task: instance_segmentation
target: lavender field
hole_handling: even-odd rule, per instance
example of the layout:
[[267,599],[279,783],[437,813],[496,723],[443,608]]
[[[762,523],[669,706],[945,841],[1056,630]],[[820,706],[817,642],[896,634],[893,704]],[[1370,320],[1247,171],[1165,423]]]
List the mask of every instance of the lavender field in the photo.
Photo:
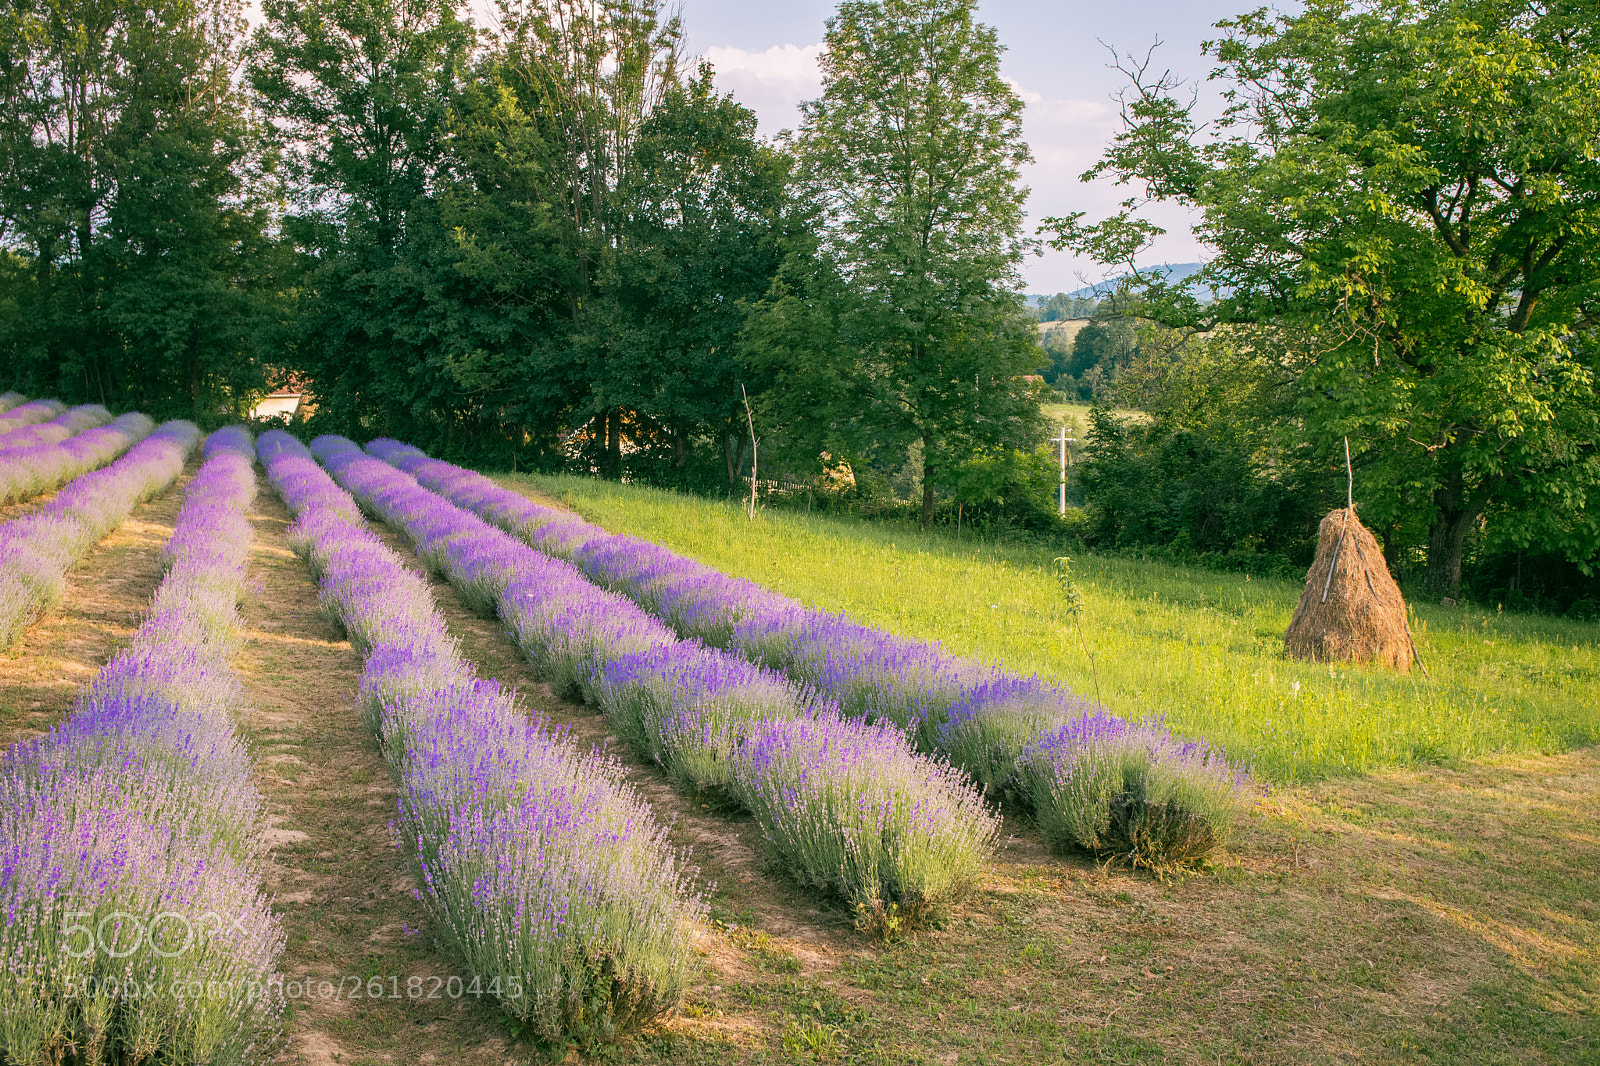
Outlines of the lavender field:
[[[741,525],[643,491],[478,475],[396,442],[200,431],[9,396],[0,399],[0,437],[13,501],[0,520],[0,722],[10,730],[0,773],[0,894],[7,904],[0,995],[0,1062],[484,1062],[1577,1061],[1600,1050],[1600,915],[1592,901],[1600,763],[1581,713],[1549,712],[1537,741],[1452,749],[1340,767],[1182,695],[1181,682],[1131,701],[1113,640],[1160,617],[1112,618],[1104,590],[1093,597],[1108,685],[1099,704],[1065,644],[1031,659],[995,634],[1041,626],[1040,612],[1002,601],[981,627],[937,627],[873,600],[808,552],[861,561],[880,548],[815,522],[787,541],[781,517]],[[1594,655],[1594,633],[1524,626],[1517,639],[1572,642],[1569,664]],[[1449,637],[1489,665],[1511,619]],[[1002,578],[971,579],[994,558],[968,548],[968,583],[986,597]]]

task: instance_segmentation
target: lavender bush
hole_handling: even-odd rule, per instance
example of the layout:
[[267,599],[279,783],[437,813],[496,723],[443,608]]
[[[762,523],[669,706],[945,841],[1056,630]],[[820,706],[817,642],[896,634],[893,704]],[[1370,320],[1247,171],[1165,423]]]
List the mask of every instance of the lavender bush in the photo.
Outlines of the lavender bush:
[[[1081,803],[1070,789],[1043,788],[1039,758],[1050,742],[1084,721],[1118,722],[1060,686],[947,654],[937,644],[907,639],[859,625],[844,616],[810,609],[748,581],[732,578],[647,541],[608,533],[575,517],[541,506],[480,476],[394,441],[375,440],[369,452],[542,551],[568,561],[605,588],[624,595],[683,634],[738,653],[798,680],[837,701],[844,716],[895,723],[908,731],[921,751],[945,756],[991,795],[1009,794],[1031,808],[1052,841],[1067,841],[1055,827],[1081,818]],[[1140,837],[1124,851],[1165,864],[1181,854],[1198,856],[1224,839],[1245,793],[1244,776],[1207,749],[1180,741],[1159,725],[1128,726],[1147,748],[1164,753],[1149,772],[1130,773],[1116,809],[1144,813],[1122,819]],[[1157,796],[1155,808],[1142,797]]]
[[[165,424],[109,466],[78,477],[60,490],[54,498],[33,512],[0,525],[0,651],[11,646],[26,627],[60,598],[66,571],[96,543],[123,522],[138,503],[170,484],[180,473],[200,434],[190,422],[176,421]],[[54,448],[65,448],[103,432],[121,433],[117,424],[138,416],[123,416],[109,426],[87,432]]]
[[36,445],[57,443],[88,429],[104,425],[113,419],[106,407],[96,404],[76,406],[48,421],[15,430],[0,437],[0,455],[16,449]]
[[[252,784],[250,759],[232,724],[242,705],[242,688],[227,667],[252,531],[242,514],[256,490],[248,439],[234,431],[207,443],[211,457],[191,483],[165,554],[169,566],[142,627],[81,694],[75,712],[52,732],[14,746],[0,762],[0,894],[6,912],[0,942],[0,1051],[9,1063],[108,1062],[235,1063],[264,1060],[274,1044],[283,1006],[272,979],[284,940],[261,889],[263,804]],[[192,431],[162,430],[180,453],[192,445]]]
[[[913,754],[899,730],[841,723],[830,705],[819,705],[809,689],[738,657],[678,638],[632,603],[587,581],[573,567],[532,550],[338,438],[312,443],[333,473],[372,511],[391,523],[460,587],[477,588],[494,601],[529,656],[549,676],[567,680],[606,713],[619,732],[687,788],[723,791],[750,808],[775,850],[805,882],[838,893],[856,907],[862,927],[888,935],[938,913],[968,888],[991,848],[995,821],[978,796],[941,763]],[[768,800],[756,799],[761,783],[804,778],[819,754],[796,744],[780,745],[798,718],[819,723],[817,729],[849,733],[860,757],[843,767],[826,789],[770,788]],[[744,751],[768,751],[747,788],[734,785]],[[821,757],[844,750],[835,743]]]
[[732,759],[749,738],[765,735],[776,721],[797,717],[811,710],[812,696],[788,679],[716,651],[682,641],[611,658],[598,672],[595,684],[598,700],[621,737],[664,767],[679,784],[699,794],[726,795],[732,782]]
[[935,916],[974,885],[997,834],[1000,822],[956,771],[942,762],[911,752],[896,728],[822,714],[769,724],[733,752],[732,790],[760,821],[767,841],[800,881],[839,893],[855,908],[859,927],[889,936],[908,926]]
[[64,440],[38,442],[0,453],[0,501],[21,499],[51,490],[78,476],[98,468],[111,461],[150,433],[155,424],[147,417],[136,412],[118,417],[109,424],[83,432]]
[[1059,850],[1081,848],[1161,872],[1200,863],[1227,838],[1248,794],[1247,778],[1204,743],[1179,741],[1157,723],[1130,723],[1099,711],[1082,715],[1029,744],[1019,761],[1020,774],[1033,800],[1037,822],[1048,843]]
[[746,580],[733,578],[644,540],[611,534],[574,517],[533,503],[475,473],[428,457],[411,447],[381,438],[368,445],[372,454],[412,474],[423,484],[550,554],[567,560],[603,587],[626,596],[682,634],[732,651],[801,681],[838,702],[841,713],[871,721],[889,721],[907,730],[924,753],[945,755],[994,794],[1011,784],[1016,760],[1030,739],[1086,710],[1087,702],[1038,678],[1010,675],[993,664],[975,662],[947,654],[937,644],[904,638],[854,623],[845,616],[811,609]]
[[3,443],[5,435],[21,428],[52,419],[66,410],[66,405],[54,399],[20,403],[0,414],[0,443]]
[[290,539],[318,573],[322,598],[363,648],[362,705],[401,784],[399,831],[418,872],[421,897],[458,951],[506,1010],[544,1038],[590,1043],[650,1022],[672,1010],[681,997],[693,955],[688,937],[704,910],[662,828],[610,759],[580,755],[566,739],[520,712],[511,693],[478,679],[446,632],[426,583],[354,517],[355,502],[314,465],[309,452],[284,433],[263,436],[268,473],[296,516]]
[[28,401],[24,395],[15,391],[8,391],[0,395],[0,415]]

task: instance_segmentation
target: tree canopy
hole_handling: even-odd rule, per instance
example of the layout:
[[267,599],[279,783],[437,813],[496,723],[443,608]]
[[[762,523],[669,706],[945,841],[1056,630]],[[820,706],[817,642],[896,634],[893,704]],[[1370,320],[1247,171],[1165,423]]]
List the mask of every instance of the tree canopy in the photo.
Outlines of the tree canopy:
[[[1197,331],[1248,325],[1291,385],[1301,432],[1327,454],[1347,435],[1361,462],[1360,495],[1365,512],[1379,526],[1423,514],[1429,584],[1446,591],[1460,583],[1463,540],[1482,524],[1504,542],[1555,545],[1577,562],[1594,558],[1599,543],[1600,411],[1594,387],[1600,290],[1600,61],[1592,6],[1576,2],[1310,0],[1300,15],[1269,15],[1265,9],[1219,24],[1227,35],[1209,45],[1228,106],[1212,123],[1197,115],[1195,98],[1148,62],[1129,65],[1124,128],[1094,171],[1143,187],[1146,198],[1182,202],[1200,212],[1196,231],[1214,252],[1198,279],[1217,295],[1211,303],[1154,279],[1145,289],[1146,315]],[[1157,230],[1130,200],[1119,214],[1089,226],[1080,215],[1051,221],[1058,243],[1129,267]]]
[[[811,214],[812,243],[797,253],[811,265],[790,267],[810,284],[778,289],[755,330],[787,370],[776,404],[822,444],[858,454],[870,447],[919,447],[923,526],[933,519],[937,486],[962,459],[988,449],[1025,445],[1037,432],[1037,405],[1019,379],[1039,363],[1033,328],[1020,308],[1018,267],[1028,246],[1021,233],[1026,189],[1019,184],[1019,167],[1031,158],[1021,135],[1022,100],[999,73],[1000,46],[993,29],[976,20],[973,0],[847,0],[826,25],[822,96],[804,105],[802,126],[793,143],[799,192]],[[823,328],[821,340],[795,333]],[[806,365],[821,357],[825,369]]]

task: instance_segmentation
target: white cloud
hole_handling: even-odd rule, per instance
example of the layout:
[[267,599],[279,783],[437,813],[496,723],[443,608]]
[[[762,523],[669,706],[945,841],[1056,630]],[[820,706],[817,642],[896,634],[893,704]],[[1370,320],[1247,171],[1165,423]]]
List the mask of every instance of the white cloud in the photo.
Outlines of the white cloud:
[[713,46],[705,53],[719,73],[737,73],[765,81],[797,84],[814,90],[820,88],[821,81],[818,60],[824,46],[819,42],[803,46],[799,46],[789,43],[773,46],[761,52],[755,52],[735,47]]
[[793,129],[799,123],[799,103],[820,95],[821,79],[818,62],[824,46],[819,42],[802,46],[789,43],[773,46],[763,51],[752,51],[735,47],[715,46],[706,50],[705,57],[714,66],[716,85],[723,91],[733,93],[736,99],[757,113],[761,133],[771,136],[781,129]]
[[[1027,209],[1032,220],[1084,211],[1090,222],[1115,212],[1121,202],[1140,190],[1116,184],[1108,177],[1084,184],[1078,177],[1100,159],[1106,146],[1121,129],[1120,113],[1110,99],[1051,98],[1008,79],[1026,106],[1023,120],[1025,136],[1035,160],[1023,169],[1022,180],[1031,189]],[[1041,257],[1028,260],[1023,268],[1028,290],[1047,294],[1075,289],[1117,273],[1070,254],[1046,249]],[[1146,214],[1168,230],[1145,257],[1150,263],[1193,261],[1202,258],[1202,251],[1189,232],[1190,219],[1183,210],[1160,204]]]

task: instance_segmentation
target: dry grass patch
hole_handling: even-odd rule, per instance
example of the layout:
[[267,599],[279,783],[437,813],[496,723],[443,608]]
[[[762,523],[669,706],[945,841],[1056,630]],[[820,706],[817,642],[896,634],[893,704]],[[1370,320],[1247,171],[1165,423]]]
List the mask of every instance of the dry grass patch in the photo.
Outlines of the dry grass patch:
[[466,977],[457,963],[436,949],[407,864],[388,830],[398,797],[390,773],[354,707],[361,660],[317,606],[315,589],[304,563],[289,550],[284,534],[289,516],[278,498],[264,488],[253,509],[252,594],[244,606],[245,640],[234,665],[246,685],[253,712],[245,727],[258,761],[258,782],[273,816],[274,862],[267,877],[288,937],[282,972],[301,994],[291,998],[288,1053],[279,1061],[293,1064],[434,1063],[486,1064],[513,1061],[506,1030],[493,1006],[464,992],[451,996],[450,976]]
[[769,1036],[738,1045],[745,1061],[958,1062],[1583,1062],[1600,1055],[1600,910],[1592,886],[1600,861],[1600,752],[1590,750],[1558,757],[1529,757],[1490,766],[1393,772],[1276,795],[1256,809],[1235,853],[1209,873],[1168,882],[1078,861],[1053,861],[1017,826],[981,895],[941,929],[889,950],[859,943],[832,972],[799,972],[739,930],[723,933],[724,949],[741,953],[757,978],[711,986],[685,1016],[636,1050],[642,1062],[717,1062],[731,1052],[724,1017]]
[[[0,740],[7,744],[44,732],[71,712],[79,691],[137,630],[162,575],[159,551],[170,537],[186,485],[200,463],[197,456],[173,485],[137,506],[126,520],[66,573],[66,589],[59,605],[26,630],[9,652],[0,652]],[[52,498],[54,493],[0,509],[0,521],[18,517]]]

